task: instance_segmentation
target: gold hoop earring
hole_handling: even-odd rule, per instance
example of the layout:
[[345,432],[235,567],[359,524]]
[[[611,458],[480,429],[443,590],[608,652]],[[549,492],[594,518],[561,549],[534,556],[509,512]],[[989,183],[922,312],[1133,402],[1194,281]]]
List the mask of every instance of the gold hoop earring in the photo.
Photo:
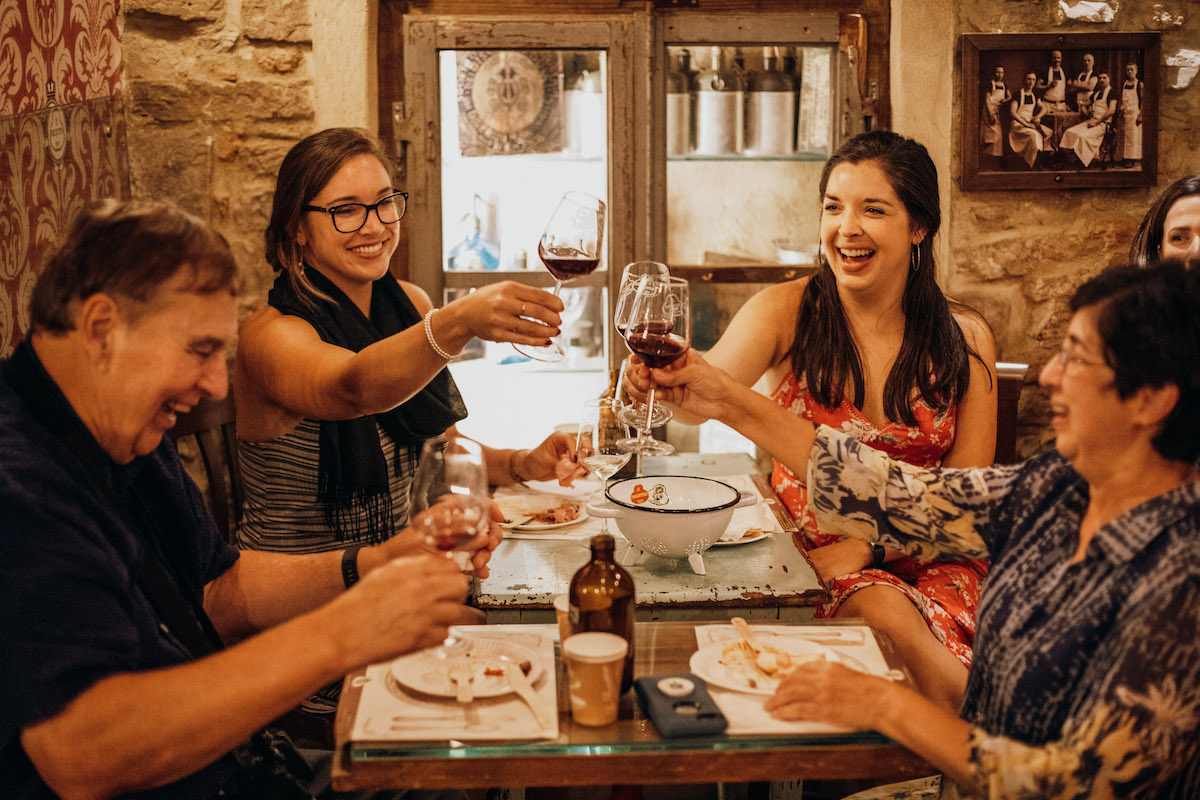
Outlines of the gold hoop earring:
[[920,265],[919,247],[917,245],[913,245],[910,254],[910,263],[912,272],[918,272]]

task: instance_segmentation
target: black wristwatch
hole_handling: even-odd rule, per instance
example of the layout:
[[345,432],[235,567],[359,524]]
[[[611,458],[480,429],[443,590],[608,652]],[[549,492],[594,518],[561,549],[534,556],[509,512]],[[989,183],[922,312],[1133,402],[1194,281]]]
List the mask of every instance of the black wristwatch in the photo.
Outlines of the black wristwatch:
[[868,566],[872,568],[877,568],[882,566],[884,562],[886,553],[884,546],[880,544],[876,543],[871,545],[871,557]]
[[360,578],[357,565],[358,552],[362,549],[363,545],[355,545],[346,549],[343,553],[341,563],[341,571],[346,589],[351,587],[358,582]]

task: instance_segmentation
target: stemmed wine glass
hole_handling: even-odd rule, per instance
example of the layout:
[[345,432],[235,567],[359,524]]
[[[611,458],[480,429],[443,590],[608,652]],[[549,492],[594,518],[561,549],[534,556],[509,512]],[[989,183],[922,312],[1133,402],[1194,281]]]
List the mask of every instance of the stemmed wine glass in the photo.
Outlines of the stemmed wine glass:
[[[577,455],[579,462],[603,481],[603,493],[607,488],[608,482],[630,459],[632,453],[619,447],[618,442],[629,435],[629,426],[620,419],[618,406],[615,399],[603,398],[586,401],[577,436]],[[607,518],[602,518],[602,532],[607,533]]]
[[[682,356],[690,346],[690,311],[688,282],[680,277],[640,281],[632,301],[625,342],[649,368],[663,368]],[[649,455],[669,455],[675,448],[668,443],[655,440],[650,434],[654,404],[655,386],[651,379],[647,412],[636,437],[623,439],[618,444],[623,450]]]
[[[486,463],[481,445],[466,437],[444,435],[425,440],[410,490],[410,506],[413,527],[419,532],[426,547],[454,559],[463,571],[471,572],[469,556],[462,550],[479,535],[488,533],[490,526],[490,503]],[[452,631],[438,653],[443,655],[465,649],[465,639]]]
[[[605,224],[606,204],[594,196],[578,191],[566,191],[551,216],[538,245],[539,256],[555,280],[554,295],[558,296],[565,281],[590,274],[598,267],[601,259]],[[552,341],[548,346],[514,345],[517,351],[535,360],[546,362],[561,361],[566,351],[556,342]]]
[[[613,318],[613,324],[619,335],[624,339],[628,325],[628,319],[632,306],[632,299],[643,277],[650,279],[657,279],[670,277],[667,265],[654,261],[637,261],[627,265],[623,271]],[[635,402],[622,407],[619,412],[623,421],[632,426],[639,426],[645,417],[646,409],[644,404]],[[655,406],[651,420],[651,427],[659,427],[666,424],[672,417],[671,411],[663,406]],[[623,360],[618,385],[622,384],[628,361]]]

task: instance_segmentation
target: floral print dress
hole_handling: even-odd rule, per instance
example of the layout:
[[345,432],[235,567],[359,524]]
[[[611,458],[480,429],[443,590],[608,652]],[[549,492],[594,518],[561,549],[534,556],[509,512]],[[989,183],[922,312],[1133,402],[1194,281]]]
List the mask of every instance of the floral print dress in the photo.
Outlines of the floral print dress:
[[[933,633],[966,668],[970,667],[975,628],[975,614],[988,562],[980,560],[938,560],[907,557],[890,561],[882,568],[867,568],[835,578],[830,584],[831,600],[817,609],[817,618],[832,617],[849,595],[870,585],[889,585],[906,595],[923,616]],[[921,399],[913,403],[917,426],[889,422],[880,428],[871,422],[846,397],[838,409],[829,409],[814,401],[803,380],[789,371],[771,397],[797,416],[819,425],[829,425],[894,458],[922,467],[937,467],[955,439],[957,408],[952,406],[940,415]],[[821,532],[808,506],[806,485],[781,463],[775,462],[771,486],[786,506],[801,529],[795,538],[799,547],[808,550],[837,542],[841,537]]]

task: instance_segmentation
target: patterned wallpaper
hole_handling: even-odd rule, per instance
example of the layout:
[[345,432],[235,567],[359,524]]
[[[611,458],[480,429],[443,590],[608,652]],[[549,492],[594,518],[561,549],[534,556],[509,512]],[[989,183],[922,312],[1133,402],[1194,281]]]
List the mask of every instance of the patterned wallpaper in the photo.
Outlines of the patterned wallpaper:
[[96,199],[114,196],[128,199],[130,191],[123,97],[121,93],[122,58],[117,22],[118,0],[0,0],[0,267],[0,357],[8,355],[28,329],[28,302],[37,273],[75,214]]

